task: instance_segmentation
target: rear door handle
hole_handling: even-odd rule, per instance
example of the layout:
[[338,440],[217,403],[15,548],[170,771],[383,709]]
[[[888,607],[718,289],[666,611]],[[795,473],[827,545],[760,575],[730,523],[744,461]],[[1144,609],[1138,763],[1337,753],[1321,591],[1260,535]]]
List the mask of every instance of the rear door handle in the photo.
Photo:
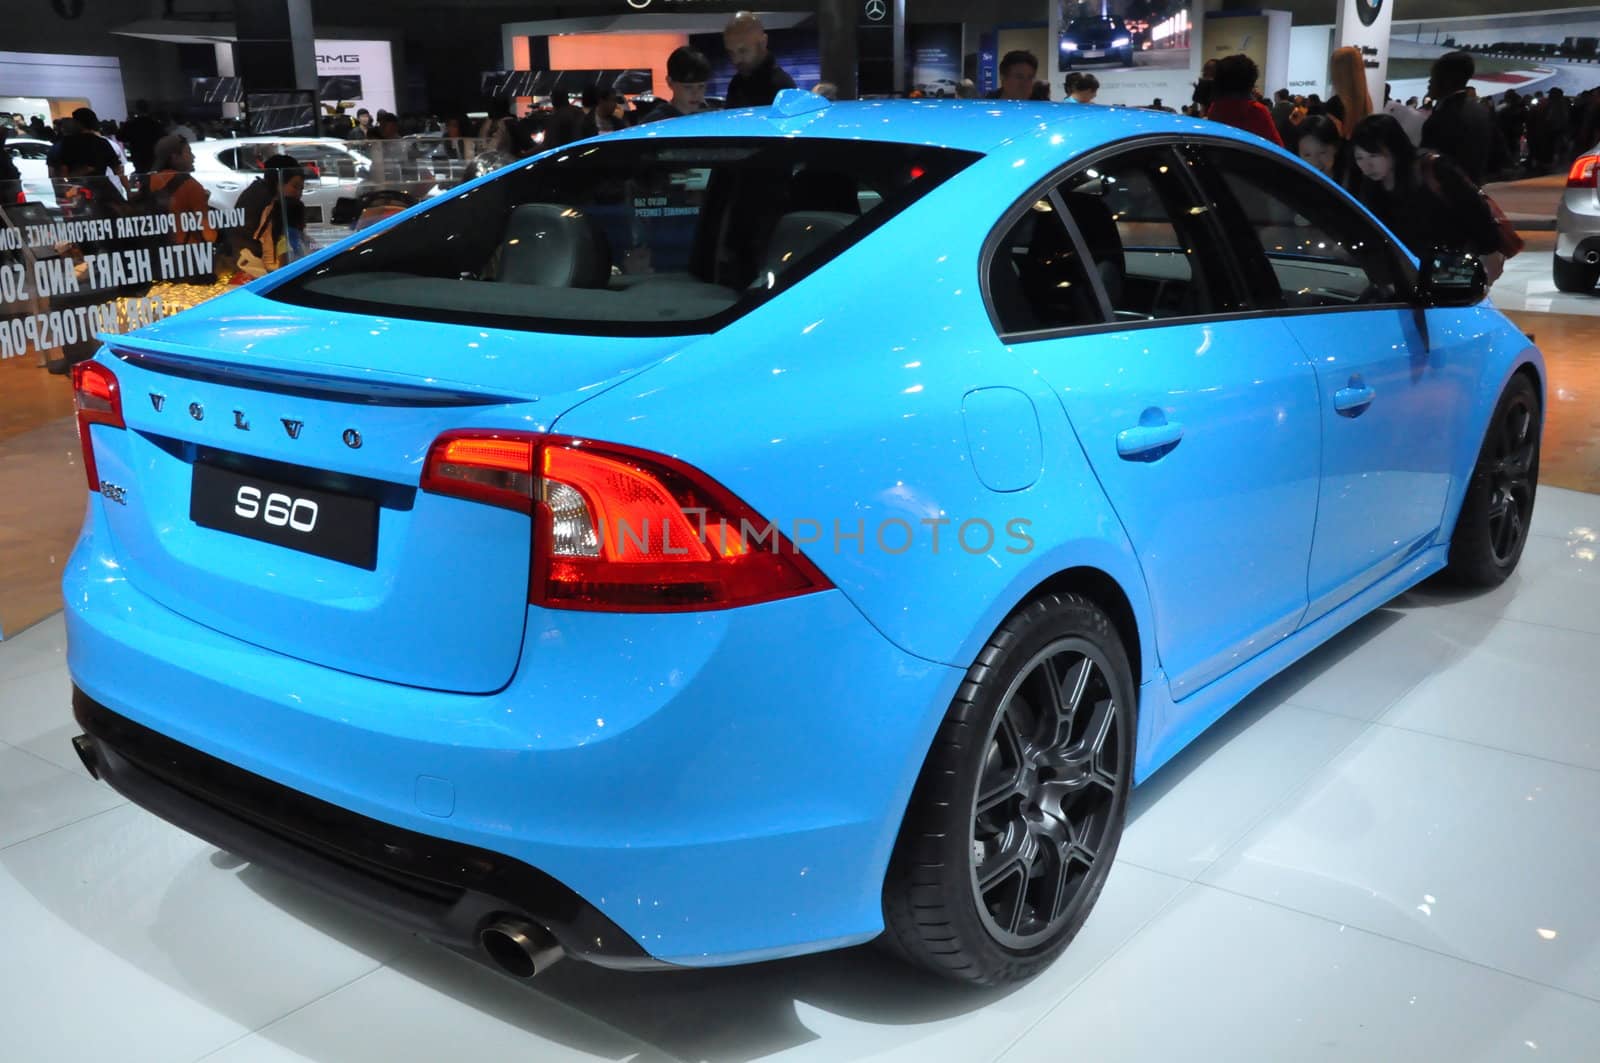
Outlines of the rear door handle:
[[1168,453],[1182,440],[1184,429],[1180,422],[1166,422],[1160,424],[1144,425],[1124,430],[1117,435],[1117,449],[1119,456],[1126,460],[1153,462]]
[[1334,397],[1335,410],[1340,414],[1349,417],[1359,416],[1372,404],[1376,395],[1375,389],[1369,386],[1359,386],[1351,385],[1336,391]]

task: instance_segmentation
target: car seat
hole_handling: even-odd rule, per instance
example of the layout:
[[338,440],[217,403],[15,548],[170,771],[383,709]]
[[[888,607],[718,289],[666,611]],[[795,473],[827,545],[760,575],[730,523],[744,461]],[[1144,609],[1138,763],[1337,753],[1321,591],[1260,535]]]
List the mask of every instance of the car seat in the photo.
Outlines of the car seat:
[[769,240],[756,278],[751,286],[755,288],[771,288],[781,275],[859,219],[855,214],[830,211],[794,211],[780,216]]
[[500,248],[496,277],[500,283],[573,288],[605,288],[611,273],[610,251],[605,236],[583,210],[559,204],[530,203],[517,206],[512,210]]

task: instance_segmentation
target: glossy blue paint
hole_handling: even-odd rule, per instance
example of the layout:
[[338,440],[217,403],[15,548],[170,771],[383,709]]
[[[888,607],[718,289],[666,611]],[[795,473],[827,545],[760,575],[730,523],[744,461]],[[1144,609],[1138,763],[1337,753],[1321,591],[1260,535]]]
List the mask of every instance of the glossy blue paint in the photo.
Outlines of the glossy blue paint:
[[[1296,630],[1306,607],[1306,562],[1317,520],[1320,405],[1316,374],[1282,321],[1258,318],[1198,324],[1183,323],[1017,344],[1016,353],[1051,381],[1111,505],[1136,549],[1152,607],[1159,658],[1178,701]],[[1128,453],[1130,436],[1158,448]]]
[[1459,436],[1465,425],[1448,411],[1460,409],[1453,376],[1462,360],[1441,345],[1429,351],[1410,309],[1376,308],[1289,318],[1286,325],[1315,366],[1322,393],[1329,397],[1321,418],[1322,454],[1316,542],[1309,567],[1310,618],[1320,616],[1387,573],[1433,541],[1453,473],[1459,469]]
[[[70,670],[77,685],[113,710],[217,757],[375,819],[512,855],[552,875],[592,902],[656,956],[690,965],[743,962],[869,939],[881,930],[879,888],[899,817],[922,760],[906,751],[927,745],[963,672],[910,657],[884,641],[838,591],[809,595],[734,613],[635,615],[529,610],[525,658],[512,684],[492,696],[471,696],[381,683],[269,651],[180,617],[143,593],[121,566],[101,505],[96,504],[64,577]],[[419,775],[451,780],[455,790],[450,816],[419,807]]]
[[[1091,571],[1122,591],[1141,668],[1136,778],[1142,781],[1252,689],[1369,610],[1440,568],[1489,411],[1513,371],[1544,371],[1537,351],[1491,307],[1427,311],[1428,347],[1408,311],[1381,310],[1178,322],[1006,345],[990,323],[979,272],[983,243],[1003,211],[1083,152],[1129,136],[1194,133],[1245,140],[1228,128],[1151,112],[986,102],[837,105],[790,118],[753,111],[674,120],[619,134],[629,138],[803,136],[943,144],[985,156],[822,269],[713,336],[643,339],[551,336],[294,308],[271,299],[272,288],[338,248],[116,344],[185,361],[190,376],[101,354],[121,379],[128,430],[92,429],[102,476],[129,489],[127,508],[95,496],[64,581],[73,681],[115,711],[204,751],[368,817],[513,855],[550,874],[606,913],[654,955],[688,965],[742,962],[861,942],[881,931],[881,882],[902,814],[932,737],[968,667],[1004,617],[1049,581]],[[610,440],[675,456],[715,478],[802,546],[836,589],[743,610],[667,615],[554,611],[526,606],[530,522],[517,514],[415,491],[429,442],[447,428],[506,428]],[[203,447],[389,484],[374,573],[199,529],[187,519],[187,468]],[[358,404],[329,381],[395,396],[439,395],[443,404]],[[250,376],[294,374],[311,393],[260,390]],[[304,422],[298,440],[277,429],[283,417]],[[234,428],[233,409],[248,411],[252,431]]]
[[984,485],[997,492],[1019,491],[1033,485],[1042,470],[1042,448],[1037,413],[1026,394],[1014,388],[991,387],[974,389],[963,398],[963,411],[968,445],[975,472]]

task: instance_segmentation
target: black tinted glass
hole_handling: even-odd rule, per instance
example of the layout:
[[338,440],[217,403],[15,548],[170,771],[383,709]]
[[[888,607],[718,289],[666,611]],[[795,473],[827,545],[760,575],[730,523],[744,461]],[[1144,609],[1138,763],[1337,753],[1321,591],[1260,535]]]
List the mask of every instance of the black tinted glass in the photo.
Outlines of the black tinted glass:
[[545,331],[590,334],[684,334],[716,329],[829,260],[977,158],[969,153],[912,145],[776,138],[744,140],[624,140],[587,144],[516,168],[366,240],[270,293],[273,298],[330,309]]

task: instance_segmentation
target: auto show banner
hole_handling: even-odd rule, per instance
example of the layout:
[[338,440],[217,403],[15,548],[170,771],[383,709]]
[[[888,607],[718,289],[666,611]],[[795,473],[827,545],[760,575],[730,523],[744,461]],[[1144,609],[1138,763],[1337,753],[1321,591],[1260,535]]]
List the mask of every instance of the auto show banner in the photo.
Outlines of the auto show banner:
[[927,23],[907,25],[907,42],[911,71],[911,88],[927,97],[937,98],[954,97],[962,75],[962,27],[960,23]]
[[[1158,98],[1163,106],[1178,109],[1189,103],[1200,63],[1204,0],[1109,0],[1104,6],[1105,15],[1118,21],[1131,44],[1131,54],[1124,61],[1119,53],[1099,59],[1072,58],[1060,51],[1052,84],[1054,98],[1061,98],[1063,70],[1078,70],[1095,75],[1100,84],[1096,103],[1137,107],[1151,106]],[[1099,2],[1087,4],[1068,0],[1062,4],[1061,21],[1063,40],[1073,31],[1073,20],[1098,19],[1103,9]]]
[[364,108],[376,115],[379,110],[399,113],[395,91],[392,49],[388,40],[318,40],[315,45],[320,100],[326,106],[345,105],[345,112],[353,117],[359,109]]
[[57,182],[57,211],[36,202],[0,205],[0,360],[30,357],[57,373],[94,352],[100,335],[124,333],[162,319],[227,290],[237,277],[239,236],[249,228],[244,209],[230,208],[183,209],[158,192],[128,201],[111,188],[107,178]]
[[1334,43],[1336,47],[1354,46],[1360,49],[1364,58],[1369,90],[1375,105],[1380,105],[1384,98],[1384,88],[1388,75],[1388,66],[1394,0],[1340,0],[1335,26]]

